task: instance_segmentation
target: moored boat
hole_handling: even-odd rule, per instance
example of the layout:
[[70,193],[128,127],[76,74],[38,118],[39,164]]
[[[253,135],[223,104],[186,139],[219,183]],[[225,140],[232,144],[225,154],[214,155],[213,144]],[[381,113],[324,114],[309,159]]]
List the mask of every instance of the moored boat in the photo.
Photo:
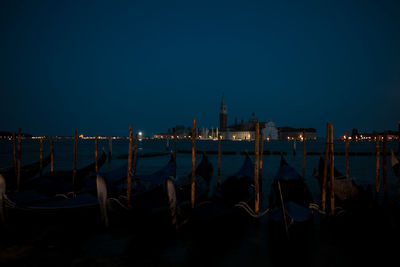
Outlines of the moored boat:
[[[371,191],[369,187],[365,188],[359,185],[352,179],[343,174],[334,167],[334,180],[335,202],[335,207],[345,210],[356,210],[362,207],[366,207],[372,200],[372,195]],[[321,156],[319,160],[318,170],[315,170],[313,175],[318,181],[322,191],[323,178],[324,170],[324,160]],[[327,182],[327,206],[329,206],[330,199],[329,195],[330,189],[330,175],[329,170],[326,176]],[[328,165],[328,171],[329,169],[329,163]]]
[[13,223],[22,224],[26,223],[40,225],[38,224],[48,225],[56,222],[63,223],[70,220],[75,221],[85,220],[94,221],[98,220],[100,223],[100,216],[107,216],[106,209],[100,209],[100,203],[104,206],[106,201],[104,201],[107,191],[102,177],[96,177],[97,189],[97,196],[89,193],[85,193],[61,195],[47,196],[33,190],[29,190],[18,192],[13,192],[3,195],[4,209],[0,212],[4,214],[6,223]]
[[294,168],[287,163],[282,155],[280,166],[271,186],[269,202],[270,211],[269,214],[269,224],[272,229],[271,234],[285,235],[291,239],[295,238],[299,235],[301,236],[305,233],[313,229],[313,210],[309,208],[310,205],[313,201],[311,193],[303,179]]
[[[48,196],[53,196],[57,194],[64,194],[72,192],[89,191],[96,192],[96,175],[95,162],[92,163],[79,169],[77,169],[74,184],[73,181],[73,170],[65,171],[58,171],[46,173],[39,177],[34,177],[26,181],[22,186],[22,190],[32,190],[36,191],[41,194]],[[106,160],[106,153],[103,151],[102,155],[98,159],[97,164],[99,169],[103,166]]]
[[221,185],[217,184],[211,197],[206,201],[195,206],[195,208],[186,210],[180,220],[175,220],[179,226],[185,224],[182,229],[191,235],[194,234],[202,238],[215,234],[221,235],[222,232],[230,234],[234,233],[237,234],[239,229],[243,229],[242,224],[249,221],[249,216],[246,211],[239,206],[244,204],[247,208],[254,209],[254,188],[253,184],[254,174],[254,164],[247,154],[243,163],[237,172],[231,175],[224,180]]
[[[174,181],[175,197],[179,203],[180,208],[183,209],[190,206],[191,173],[186,176],[178,177],[174,178],[174,164],[172,156],[171,159],[164,167],[152,174],[144,175],[137,175],[132,177],[131,189],[131,198],[130,203],[127,203],[126,193],[127,191],[126,177],[117,182],[117,191],[115,191],[115,186],[111,191],[118,192],[118,196],[113,197],[111,203],[114,218],[125,220],[125,218],[132,217],[134,223],[148,227],[155,223],[158,225],[171,225],[167,180]],[[212,165],[209,161],[207,156],[203,153],[203,157],[196,169],[195,176],[195,201],[198,202],[206,198],[208,194],[210,180],[211,180],[213,169]],[[109,177],[110,181],[114,179]]]
[[[40,171],[40,160],[38,161],[24,165],[21,168],[20,180],[21,184],[25,183],[28,179],[33,177],[39,173]],[[11,168],[6,169],[1,172],[7,184],[8,190],[15,190],[17,185],[17,176],[13,167],[9,167]],[[49,164],[51,160],[51,156],[50,155],[42,159],[42,168],[44,168]]]

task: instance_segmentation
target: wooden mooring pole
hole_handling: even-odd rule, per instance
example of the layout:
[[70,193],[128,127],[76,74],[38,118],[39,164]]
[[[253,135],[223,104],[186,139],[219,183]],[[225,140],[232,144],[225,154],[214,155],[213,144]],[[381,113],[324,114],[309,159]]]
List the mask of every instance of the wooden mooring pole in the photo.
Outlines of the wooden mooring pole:
[[133,158],[133,168],[132,173],[134,177],[136,174],[136,170],[137,154],[138,139],[138,135],[136,132],[134,145]]
[[15,132],[12,133],[13,143],[13,160],[14,174],[16,178],[17,175],[17,165],[16,148],[16,136]]
[[112,157],[112,137],[110,134],[108,137],[108,160],[111,161]]
[[387,134],[388,133],[384,132],[383,137],[383,169],[382,174],[383,186],[384,194],[386,197],[387,193]]
[[43,139],[42,137],[38,140],[40,140],[40,176],[42,176],[43,166]]
[[72,181],[73,187],[75,186],[77,170],[77,150],[78,134],[77,130],[75,130],[74,139],[74,144],[73,161],[73,174]]
[[20,188],[21,170],[21,129],[18,129],[18,133],[17,148],[17,190],[18,192]]
[[398,157],[400,157],[400,121],[398,121]]
[[177,169],[177,139],[176,128],[174,128],[174,152],[173,156],[174,160],[174,177],[176,181]]
[[220,135],[216,136],[218,137],[218,163],[217,176],[217,180],[219,186],[221,183],[221,137]]
[[[398,121],[398,156],[400,159],[400,121]],[[398,197],[400,201],[400,173],[398,175]],[[400,170],[398,171],[400,172]]]
[[303,130],[303,141],[302,139],[303,145],[303,155],[302,172],[302,178],[305,179],[305,175],[306,163],[306,132],[307,131]]
[[53,142],[53,138],[54,137],[50,136],[50,157],[51,163],[50,161],[51,166],[50,167],[50,171],[53,172],[54,170],[54,153]]
[[191,184],[191,204],[192,208],[194,208],[195,202],[195,184],[196,166],[196,160],[195,156],[196,150],[195,152],[196,134],[196,121],[197,120],[193,119],[192,132],[192,165]]
[[96,134],[95,139],[95,171],[97,174],[99,169],[98,168],[98,137]]
[[296,139],[293,139],[293,155],[296,156]]
[[329,132],[330,134],[330,128],[329,123],[327,123],[326,134],[326,141],[324,157],[324,167],[323,174],[322,193],[322,209],[325,213],[326,209],[326,200],[327,182],[328,165],[329,147],[329,143],[330,137]]
[[130,125],[129,132],[129,144],[128,159],[127,178],[127,202],[128,206],[130,206],[131,190],[131,177],[132,159],[132,150],[133,136],[133,132],[132,125]]
[[255,195],[255,213],[258,214],[259,212],[259,122],[256,122],[255,129],[255,141],[254,146],[255,144],[254,153],[254,177]]
[[330,197],[331,215],[333,216],[335,212],[335,198],[334,185],[335,181],[334,172],[334,158],[333,139],[333,127],[332,123],[328,123],[330,124],[330,150],[329,148],[330,154],[330,185],[331,183],[330,190]]
[[349,178],[349,133],[347,130],[346,132],[345,139],[346,137],[345,143],[346,141],[345,146],[345,156],[346,172],[346,177]]
[[[263,167],[263,162],[264,144],[264,134],[262,130],[261,131],[260,144],[260,148],[259,173],[259,178],[260,198],[259,202],[262,203],[263,191],[263,185],[262,187],[263,181],[262,171]],[[261,204],[260,206],[262,206]]]
[[375,136],[375,140],[376,158],[376,193],[379,193],[380,191],[380,151],[379,144],[380,136],[378,135]]

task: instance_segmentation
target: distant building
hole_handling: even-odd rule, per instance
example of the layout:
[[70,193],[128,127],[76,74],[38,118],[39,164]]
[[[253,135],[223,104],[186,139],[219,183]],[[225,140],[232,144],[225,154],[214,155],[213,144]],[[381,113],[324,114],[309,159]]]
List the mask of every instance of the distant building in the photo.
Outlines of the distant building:
[[354,140],[358,138],[359,136],[358,129],[353,128],[352,131],[351,138]]
[[183,136],[188,134],[186,133],[191,131],[191,129],[188,130],[184,127],[186,126],[181,125],[177,125],[175,128],[177,136]]
[[272,140],[277,140],[279,136],[278,135],[278,130],[275,126],[275,122],[271,121],[264,123],[264,125],[262,125],[264,136],[264,138]]
[[[255,140],[255,126],[257,122],[259,122],[260,132],[262,132],[265,140],[276,140],[280,139],[282,140],[303,139],[303,130],[305,130],[305,139],[316,139],[316,129],[312,128],[308,128],[276,127],[274,121],[260,122],[253,111],[247,123],[243,119],[239,122],[236,117],[233,125],[228,125],[228,117],[227,106],[224,97],[223,93],[219,111],[219,128],[196,128],[196,137],[199,139],[211,139],[216,140],[220,135],[223,139],[230,140]],[[182,125],[178,125],[175,127],[176,133],[178,138],[190,138],[192,134],[191,126],[186,128]],[[154,138],[173,138],[174,129],[169,129],[167,133],[158,133],[152,136]]]
[[[254,140],[255,136],[255,125],[258,120],[253,111],[252,115],[246,124],[242,118],[240,125],[236,118],[234,125],[227,126],[227,107],[224,100],[224,96],[223,94],[220,108],[220,112],[219,116],[220,120],[220,133],[223,139],[232,140]],[[269,121],[267,122],[259,122],[260,129],[264,134],[264,139],[274,140],[278,139],[278,132],[273,121]]]
[[[0,138],[12,138],[13,134],[12,132],[6,131],[0,131]],[[32,134],[25,133],[21,133],[21,137],[26,138],[31,138],[32,136]],[[15,132],[15,135],[18,136],[18,134],[19,133]]]
[[227,127],[227,107],[224,101],[224,93],[222,96],[221,106],[220,104],[219,123],[220,121],[219,126],[220,131],[226,131]]
[[280,140],[287,140],[300,139],[304,138],[303,133],[304,130],[305,132],[305,139],[311,139],[315,140],[317,138],[316,133],[316,129],[312,128],[302,128],[282,127],[278,127],[278,135]]
[[153,138],[158,139],[160,139],[173,138],[174,134],[174,129],[176,132],[176,134],[178,138],[186,138],[192,135],[192,131],[191,127],[186,127],[182,125],[178,125],[173,128],[168,129],[168,132],[164,133],[158,133],[153,135]]
[[[182,125],[178,125],[174,128],[172,128],[168,129],[168,132],[164,133],[157,133],[153,135],[153,138],[158,139],[162,139],[173,138],[174,136],[174,130],[176,130],[176,134],[178,139],[187,138],[191,138],[192,133],[192,129],[191,127],[187,127],[187,128]],[[216,139],[218,135],[218,128],[196,128],[196,133],[197,139]]]
[[[400,131],[386,130],[382,132],[378,132],[374,131],[371,133],[365,133],[367,132],[359,133],[360,132],[356,129],[352,129],[352,134],[349,139],[354,140],[375,140],[376,137],[378,137],[383,140],[383,137],[385,133],[387,137],[387,140],[394,140],[398,139],[399,141]],[[345,136],[346,138],[345,134],[344,136],[340,137],[341,140],[345,140]]]

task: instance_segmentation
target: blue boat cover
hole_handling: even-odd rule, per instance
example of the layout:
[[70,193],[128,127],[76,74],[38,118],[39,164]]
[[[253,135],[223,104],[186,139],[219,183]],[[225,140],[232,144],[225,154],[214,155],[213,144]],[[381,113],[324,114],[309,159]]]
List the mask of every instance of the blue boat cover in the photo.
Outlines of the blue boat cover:
[[396,176],[400,178],[400,164],[398,163],[394,165],[393,167],[394,173],[395,171]]
[[99,204],[98,198],[90,194],[84,193],[85,194],[80,194],[74,197],[68,198],[62,198],[54,199],[53,201],[49,201],[44,203],[40,203],[28,205],[27,208],[34,209],[71,209],[75,208],[84,207],[95,206]]
[[26,191],[16,192],[11,192],[7,194],[7,198],[18,205],[23,206],[34,203],[41,203],[46,202],[52,199],[52,198],[39,193],[37,191],[31,190],[24,190]]
[[238,172],[233,176],[235,176],[240,178],[244,177],[248,177],[253,178],[254,176],[254,165],[251,159],[247,154],[246,157],[245,161]]
[[284,165],[279,168],[274,180],[290,180],[301,179],[301,177],[294,168],[288,165]]
[[[286,215],[292,219],[296,222],[302,222],[307,220],[312,214],[312,210],[296,203],[291,201],[290,201],[286,203],[285,204]],[[282,207],[280,206],[271,210],[270,213],[271,216],[274,221],[281,221],[283,220],[282,213]]]
[[[159,185],[163,185],[168,177],[173,175],[174,171],[174,161],[169,161],[164,167],[158,170],[151,174],[136,175],[132,177],[132,189],[136,192],[145,192]],[[126,190],[126,183],[123,183],[118,186],[119,191]],[[115,170],[115,173],[121,172],[124,167],[120,167],[122,168]],[[106,180],[109,181],[107,176]],[[123,178],[124,182],[126,178]],[[127,171],[125,168],[125,173]]]
[[91,206],[98,205],[98,201],[97,197],[87,193],[79,194],[74,197],[70,197],[68,198],[60,196],[61,197],[52,196],[54,197],[48,197],[40,194],[35,191],[23,191],[18,193],[7,195],[8,197],[17,207],[22,208],[33,209],[37,210],[46,209],[68,209],[80,207],[86,207]]

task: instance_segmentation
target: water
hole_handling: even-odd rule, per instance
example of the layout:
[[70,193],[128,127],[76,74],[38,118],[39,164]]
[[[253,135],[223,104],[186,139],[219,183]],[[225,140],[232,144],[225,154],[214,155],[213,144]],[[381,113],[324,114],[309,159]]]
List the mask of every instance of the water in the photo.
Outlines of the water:
[[[314,240],[314,244],[304,248],[304,259],[297,259],[292,250],[285,247],[276,254],[275,244],[269,243],[266,216],[257,221],[253,221],[244,229],[237,229],[244,233],[239,235],[235,230],[227,234],[234,237],[225,240],[226,236],[212,236],[207,240],[200,242],[192,239],[172,238],[160,238],[156,233],[144,232],[139,229],[120,229],[106,230],[84,225],[80,221],[77,228],[67,229],[62,226],[36,226],[35,232],[25,232],[20,228],[1,233],[5,236],[10,236],[4,244],[0,241],[0,263],[10,264],[16,266],[31,264],[42,265],[44,256],[49,265],[81,266],[91,265],[124,266],[130,265],[144,266],[281,266],[291,257],[296,266],[353,266],[374,262],[385,265],[395,258],[397,246],[390,245],[400,237],[397,224],[400,220],[393,216],[393,212],[380,207],[377,213],[383,218],[368,220],[362,220],[343,228],[348,231],[343,233],[328,228],[319,222],[319,216],[315,216],[316,233],[308,238]],[[221,145],[222,151],[236,151],[236,155],[221,155],[221,170],[222,180],[237,171],[245,158],[239,152],[254,151],[254,142],[243,142],[223,141]],[[375,156],[349,156],[350,176],[363,186],[371,185],[375,189]],[[268,199],[271,182],[279,166],[280,155],[263,155],[263,166],[262,211],[268,206]],[[297,156],[293,156],[293,141],[272,141],[264,144],[264,150],[287,152],[286,159],[300,174],[302,167],[302,144],[297,142]],[[55,170],[71,170],[73,157],[73,140],[55,140],[54,144],[55,160],[54,164]],[[306,165],[306,182],[316,203],[320,203],[321,196],[318,181],[311,176],[314,169],[318,167],[319,156],[308,155]],[[111,162],[106,162],[100,171],[107,171],[125,164],[127,160],[116,157],[128,153],[128,140],[113,140],[113,158]],[[157,170],[168,162],[169,155],[155,157],[139,158],[137,164],[137,174],[148,173]],[[94,161],[94,140],[79,140],[78,149],[78,169]],[[22,140],[22,165],[39,160],[39,140]],[[166,151],[166,140],[143,140],[138,143],[138,153],[158,153]],[[8,140],[0,140],[0,168],[12,167],[12,142]],[[177,175],[185,175],[190,174],[192,161],[190,153],[177,153]],[[390,165],[390,159],[388,156],[387,178],[389,198],[397,198],[397,180]],[[375,143],[366,141],[350,143],[350,152],[375,152]],[[324,140],[307,141],[307,151],[323,153],[325,147]],[[217,141],[197,141],[196,150],[217,151]],[[341,172],[345,173],[345,156],[335,156],[335,165]],[[191,151],[191,140],[179,140],[177,149]],[[217,154],[209,154],[209,160],[214,164],[214,175],[212,183],[216,183],[217,163]],[[345,152],[345,143],[335,140],[334,151]],[[391,149],[397,152],[398,142],[388,142],[388,155]],[[108,140],[99,140],[99,152],[103,146],[108,153]],[[49,143],[44,141],[44,156],[49,153]],[[201,155],[196,153],[196,162],[200,163]],[[293,250],[297,251],[304,245],[301,243]],[[369,214],[365,214],[363,218],[368,218]],[[169,147],[173,149],[173,141]],[[45,172],[50,170],[48,165]]]
[[[221,155],[221,180],[236,172],[245,158],[239,152],[254,151],[254,143],[247,141],[221,141],[221,151],[231,151],[238,152],[234,155]],[[375,189],[375,180],[376,156],[349,156],[349,175],[359,184],[365,186],[370,185]],[[54,170],[71,170],[73,166],[73,140],[69,139],[54,140]],[[297,155],[293,156],[293,141],[271,141],[264,143],[264,150],[287,152],[286,158],[289,164],[293,166],[301,175],[302,167],[302,144],[297,141]],[[263,155],[263,185],[262,192],[263,196],[268,196],[270,185],[279,165],[280,155]],[[107,171],[127,163],[127,159],[117,159],[118,155],[126,155],[128,151],[128,139],[119,139],[112,142],[113,160],[104,164],[100,171]],[[312,176],[313,170],[318,167],[319,156],[307,155],[306,164],[306,182],[316,202],[321,199],[318,182]],[[165,165],[169,159],[169,155],[162,156],[138,158],[137,167],[137,174],[151,173]],[[83,140],[79,139],[78,145],[77,168],[82,167],[94,161],[94,140]],[[34,162],[40,159],[39,140],[24,139],[22,143],[22,165]],[[138,142],[138,153],[145,153],[145,154],[166,152],[166,140],[143,140]],[[0,169],[12,167],[12,140],[0,140]],[[177,175],[185,175],[191,172],[191,153],[177,153]],[[389,197],[395,197],[397,193],[397,180],[390,164],[390,157],[388,157],[387,177],[388,193]],[[350,142],[349,152],[375,152],[375,143],[366,141]],[[324,140],[320,139],[315,141],[307,141],[306,151],[323,153],[325,148]],[[196,144],[196,150],[203,151],[217,151],[217,142],[198,140]],[[335,158],[335,166],[340,172],[345,173],[345,157],[338,154]],[[177,150],[191,151],[191,140],[178,140]],[[208,156],[214,167],[213,184],[217,178],[217,154],[209,154]],[[334,141],[334,152],[345,152],[345,143],[341,141]],[[98,140],[99,156],[103,147],[108,153],[108,140]],[[388,142],[388,155],[390,155],[390,150],[397,151],[398,141]],[[44,156],[49,155],[49,144],[47,139],[44,143]],[[196,163],[200,162],[201,154],[196,154]],[[264,197],[263,206],[267,206],[268,197]],[[169,142],[169,148],[173,150],[173,142]],[[51,170],[49,164],[43,172]],[[382,171],[382,159],[381,161],[381,173]]]

